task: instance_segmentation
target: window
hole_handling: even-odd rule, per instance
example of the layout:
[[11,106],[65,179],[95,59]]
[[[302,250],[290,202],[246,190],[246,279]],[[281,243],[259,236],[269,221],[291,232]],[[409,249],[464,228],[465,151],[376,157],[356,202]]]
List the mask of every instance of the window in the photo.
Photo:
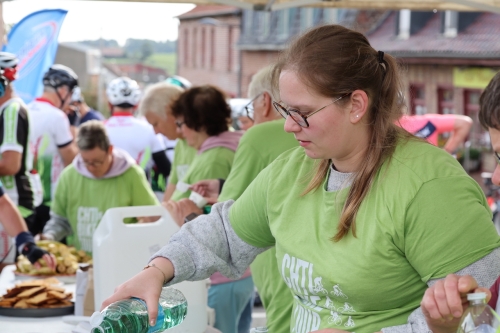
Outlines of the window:
[[204,28],[202,28],[201,33],[201,67],[204,68],[205,68],[206,52],[206,29]]
[[193,30],[192,49],[191,55],[192,65],[193,68],[196,68],[197,64],[197,54],[198,56],[197,47],[197,30],[195,27]]
[[412,115],[422,115],[427,113],[427,109],[425,105],[425,90],[423,85],[411,85],[410,88],[411,107],[410,111]]
[[184,66],[188,67],[189,65],[189,31],[190,30],[186,29],[184,31],[184,55],[183,53]]
[[470,134],[468,140],[470,140],[473,147],[483,147],[488,145],[487,131],[482,128],[478,118],[479,110],[479,99],[481,94],[481,90],[464,90],[464,114],[472,118],[473,119],[473,123]]
[[227,71],[230,72],[232,71],[233,61],[233,54],[234,54],[233,50],[234,46],[233,39],[233,29],[230,25],[228,28],[228,42],[227,49],[228,53],[227,54],[228,58],[227,65]]
[[304,31],[308,29],[313,26],[313,9],[311,8],[301,8],[300,11],[300,23],[301,31]]
[[324,9],[323,16],[323,23],[328,24],[337,23],[338,21],[338,10],[335,8],[326,8],[328,9]]
[[215,68],[215,27],[212,27],[211,31],[210,32],[210,68],[213,69]]
[[279,10],[278,12],[277,19],[276,34],[278,38],[283,39],[284,39],[288,37],[288,27],[289,15],[288,10]]
[[452,88],[439,88],[438,91],[438,113],[441,114],[454,114],[455,112],[454,96],[454,92]]

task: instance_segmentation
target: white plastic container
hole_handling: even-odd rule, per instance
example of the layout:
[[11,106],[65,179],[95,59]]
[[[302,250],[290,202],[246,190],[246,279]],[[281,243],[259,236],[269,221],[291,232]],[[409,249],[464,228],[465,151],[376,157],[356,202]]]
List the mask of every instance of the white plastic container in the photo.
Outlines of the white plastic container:
[[[170,238],[179,228],[170,215],[162,206],[141,206],[137,207],[130,207],[114,208],[107,210],[93,235],[93,251],[95,306],[96,312],[100,309],[102,302],[113,294],[115,288],[140,272],[147,263],[151,255],[167,243]],[[207,281],[183,282],[173,286],[184,294],[188,303],[188,312],[186,318],[182,324],[169,330],[169,333],[200,333],[205,332],[207,325]],[[126,224],[123,222],[124,218],[139,217],[162,216],[157,222],[149,223]]]

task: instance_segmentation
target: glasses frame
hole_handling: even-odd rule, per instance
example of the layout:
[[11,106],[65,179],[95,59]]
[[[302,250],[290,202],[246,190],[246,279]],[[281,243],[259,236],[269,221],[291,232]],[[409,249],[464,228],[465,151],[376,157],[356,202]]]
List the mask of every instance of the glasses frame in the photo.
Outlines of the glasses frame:
[[[347,93],[337,98],[330,103],[306,115],[301,114],[300,112],[294,111],[290,111],[280,104],[281,102],[277,102],[273,101],[272,103],[274,107],[282,117],[286,119],[290,115],[294,121],[300,126],[304,128],[308,128],[309,124],[307,120],[308,118],[329,106],[344,98],[345,97],[350,95],[352,93]],[[303,122],[302,124],[300,120],[295,117],[299,115]]]
[[86,166],[97,167],[101,166],[105,163],[108,156],[108,152],[107,151],[105,156],[102,160],[92,161],[87,161],[83,160],[84,165]]
[[175,121],[175,126],[176,124],[177,128],[181,129],[182,127],[183,124],[184,126],[185,122],[186,121]]
[[247,117],[253,121],[254,121],[254,116],[253,118],[254,110],[253,104],[262,94],[263,96],[263,91],[256,96],[248,103],[244,106],[244,108],[246,112]]
[[495,151],[494,153],[497,160],[497,162],[500,166],[500,155]]

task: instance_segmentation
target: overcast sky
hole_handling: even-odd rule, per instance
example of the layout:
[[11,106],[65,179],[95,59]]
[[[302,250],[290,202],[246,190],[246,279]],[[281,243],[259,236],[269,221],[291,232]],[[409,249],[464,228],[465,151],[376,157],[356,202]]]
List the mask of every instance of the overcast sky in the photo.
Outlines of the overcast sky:
[[5,23],[9,24],[18,22],[24,17],[31,13],[39,10],[56,8],[69,10],[65,19],[59,37],[60,42],[77,41],[88,39],[93,40],[102,37],[106,39],[116,39],[122,46],[127,38],[146,39],[161,41],[177,39],[178,20],[173,17],[192,9],[194,5],[186,4],[149,3],[104,1],[51,0],[16,0],[3,2],[3,16]]

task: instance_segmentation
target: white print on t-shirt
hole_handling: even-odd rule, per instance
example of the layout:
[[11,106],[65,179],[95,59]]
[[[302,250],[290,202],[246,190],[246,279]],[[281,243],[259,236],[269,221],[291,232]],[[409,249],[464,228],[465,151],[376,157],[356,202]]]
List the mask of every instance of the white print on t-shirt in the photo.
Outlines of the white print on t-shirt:
[[333,286],[333,291],[330,293],[338,297],[343,297],[341,298],[347,299],[348,297],[343,293],[338,284],[337,284]]
[[314,279],[314,288],[313,290],[318,293],[320,292],[326,294],[327,296],[328,292],[323,286],[322,283],[322,277],[318,277]]
[[92,240],[93,234],[95,230],[103,215],[97,207],[79,207],[77,214],[77,224],[78,238],[80,242],[81,249],[88,252],[92,252]]
[[321,276],[314,276],[314,268],[313,264],[304,260],[285,254],[282,259],[281,272],[283,278],[288,287],[292,290],[296,300],[294,312],[294,318],[292,322],[291,332],[296,333],[306,333],[320,329],[321,323],[321,311],[329,311],[324,314],[329,313],[327,324],[352,328],[356,326],[354,320],[347,313],[355,313],[354,307],[346,301],[349,297],[343,292],[341,287],[338,283],[331,287],[333,291],[329,293],[325,287]]
[[178,180],[182,180],[186,174],[189,168],[189,165],[184,164],[182,165],[178,165],[177,168],[177,174]]

